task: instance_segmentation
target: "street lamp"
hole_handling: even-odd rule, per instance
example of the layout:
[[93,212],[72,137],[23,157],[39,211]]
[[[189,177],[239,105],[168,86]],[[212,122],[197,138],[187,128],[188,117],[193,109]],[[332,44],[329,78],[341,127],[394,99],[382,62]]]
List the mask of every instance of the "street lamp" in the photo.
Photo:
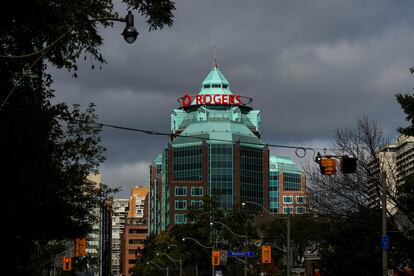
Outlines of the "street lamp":
[[112,21],[125,22],[126,24],[125,28],[121,34],[124,38],[127,43],[132,44],[136,39],[139,33],[138,32],[134,25],[134,17],[131,11],[128,11],[128,14],[124,17],[126,18],[99,18],[91,20],[92,21]]
[[[211,253],[207,251],[207,249],[211,249],[212,251],[213,247],[206,246],[202,244],[197,240],[193,238],[189,237],[183,237],[182,240],[184,243],[187,240],[191,240],[198,244],[211,258]],[[212,275],[214,276],[214,266],[212,266]],[[196,273],[198,273],[198,269],[196,269]]]
[[126,17],[125,18],[126,26],[122,33],[123,36],[126,42],[130,44],[134,42],[139,34],[134,25],[134,17],[131,11],[128,11],[128,13]]
[[[290,213],[290,209],[287,210],[289,210],[286,219],[287,219],[287,250],[286,254],[287,262],[287,276],[291,276],[291,228]],[[252,204],[256,205],[260,207],[270,215],[276,218],[285,218],[285,217],[278,216],[272,213],[266,208],[262,205],[256,202],[250,201],[246,201],[241,203],[241,204],[244,208],[247,204]]]
[[166,271],[166,275],[169,276],[169,270],[168,266],[165,268],[162,267],[156,263],[151,261],[149,261],[146,263],[147,265],[152,264],[154,265],[162,271]]
[[[247,242],[248,236],[246,235],[242,235],[234,233],[227,225],[221,222],[219,222],[213,221],[215,222],[210,222],[210,225],[213,226],[215,225],[213,224],[218,224],[223,226],[232,234],[237,237],[244,238],[246,239],[246,245],[247,247]],[[244,275],[247,276],[247,259],[245,256],[244,265]]]
[[155,254],[158,256],[160,255],[164,255],[168,258],[175,263],[179,262],[177,263],[179,263],[180,275],[181,276],[182,276],[182,260],[181,256],[179,260],[177,260],[168,255],[167,253],[160,252]]

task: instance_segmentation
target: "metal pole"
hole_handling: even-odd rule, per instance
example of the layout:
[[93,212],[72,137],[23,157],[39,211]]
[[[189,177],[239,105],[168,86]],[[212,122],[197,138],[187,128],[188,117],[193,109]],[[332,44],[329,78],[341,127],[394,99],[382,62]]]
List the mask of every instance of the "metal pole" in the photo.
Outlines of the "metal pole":
[[166,272],[167,270],[167,276],[169,276],[169,267],[167,266]]
[[180,276],[182,276],[182,258],[179,259],[180,272]]
[[[387,234],[387,207],[386,188],[387,190],[386,183],[386,174],[387,173],[383,172],[381,177],[382,191],[381,202],[382,200],[382,237],[385,237]],[[388,253],[386,248],[382,248],[382,266],[383,276],[387,276],[388,272]]]
[[[244,276],[247,276],[247,257],[245,257],[244,260]],[[247,247],[247,237],[246,239],[246,249]]]
[[289,209],[287,217],[287,276],[290,276],[291,274],[291,234],[290,209]]

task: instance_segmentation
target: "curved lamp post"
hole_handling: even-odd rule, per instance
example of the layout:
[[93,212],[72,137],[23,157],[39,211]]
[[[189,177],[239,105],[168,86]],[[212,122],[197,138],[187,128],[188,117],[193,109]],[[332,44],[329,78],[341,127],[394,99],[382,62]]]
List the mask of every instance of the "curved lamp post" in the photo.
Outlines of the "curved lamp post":
[[[223,226],[228,231],[233,235],[237,237],[244,238],[246,239],[246,244],[247,246],[247,242],[248,236],[246,235],[242,235],[235,233],[225,224],[221,222],[214,221],[209,223],[211,224],[209,225],[214,226],[214,224],[218,224]],[[246,256],[244,261],[240,260],[242,259],[236,258],[238,259],[244,263],[244,275],[247,276],[247,260]]]
[[175,263],[177,263],[178,261],[179,265],[180,276],[182,276],[182,258],[181,258],[178,260],[173,258],[166,253],[160,252],[155,254],[158,255],[156,256],[162,255],[166,256],[168,259]]
[[[213,247],[206,246],[202,244],[197,240],[193,238],[189,237],[183,237],[182,240],[184,243],[187,240],[191,240],[198,244],[211,258],[211,253],[207,251],[207,249],[211,249],[212,251]],[[212,266],[212,275],[214,276],[214,266]],[[196,266],[196,274],[198,274],[198,270]]]
[[147,265],[152,264],[154,265],[162,271],[166,271],[166,275],[169,276],[169,270],[168,266],[165,268],[162,267],[156,263],[151,261],[149,261],[146,263]]
[[287,220],[287,249],[285,253],[287,258],[287,276],[291,276],[291,226],[290,215],[290,211],[288,212],[287,217],[284,217],[278,216],[272,213],[266,208],[262,205],[256,202],[250,201],[245,201],[240,204],[244,207],[248,204],[256,205],[260,207],[270,215],[276,218],[286,218]]

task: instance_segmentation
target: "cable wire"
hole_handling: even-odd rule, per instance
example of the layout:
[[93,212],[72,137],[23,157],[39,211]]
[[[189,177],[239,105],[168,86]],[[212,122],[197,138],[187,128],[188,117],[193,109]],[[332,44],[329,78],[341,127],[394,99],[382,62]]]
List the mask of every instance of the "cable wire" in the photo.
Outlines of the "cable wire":
[[[305,158],[307,150],[312,151],[315,156],[315,150],[325,150],[334,151],[338,149],[317,148],[311,147],[295,146],[276,144],[257,143],[249,142],[243,142],[243,144],[247,145],[264,146],[278,148],[295,149],[295,155],[299,158]],[[171,133],[163,132],[152,130],[148,130],[123,126],[110,124],[95,122],[88,122],[77,120],[72,121],[79,122],[97,125],[99,126],[129,131],[142,133],[150,135],[159,136],[166,136],[171,137],[174,135]],[[203,142],[208,141],[212,141],[232,143],[240,143],[238,142],[233,142],[228,140],[215,138],[206,138],[188,135],[179,134],[177,138],[179,137],[197,139],[201,140]],[[303,151],[303,154],[298,154],[299,151]]]

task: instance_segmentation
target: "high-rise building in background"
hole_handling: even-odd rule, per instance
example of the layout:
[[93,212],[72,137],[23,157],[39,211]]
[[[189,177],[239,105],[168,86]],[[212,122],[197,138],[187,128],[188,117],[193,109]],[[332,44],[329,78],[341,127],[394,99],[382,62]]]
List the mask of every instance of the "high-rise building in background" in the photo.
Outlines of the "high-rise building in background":
[[[253,110],[251,98],[233,94],[228,81],[215,65],[202,83],[200,92],[196,95],[185,95],[180,100],[181,106],[173,111],[171,118],[171,142],[153,162],[150,168],[149,223],[150,234],[157,234],[164,230],[171,229],[174,225],[187,223],[186,215],[190,206],[201,206],[203,196],[218,192],[220,196],[220,206],[224,209],[238,209],[244,201],[255,202],[276,213],[288,212],[295,213],[305,213],[306,207],[305,178],[292,160],[280,157],[270,157],[268,147],[260,140],[261,130],[260,110]],[[273,174],[273,180],[268,178]]]
[[[372,158],[368,165],[372,174],[373,179],[370,179],[370,196],[369,200],[371,206],[380,206],[380,201],[381,188],[378,184],[381,173],[385,173],[386,177],[386,183],[390,193],[395,193],[397,187],[404,183],[406,177],[414,175],[414,137],[402,135],[397,138],[396,143],[387,145],[381,148],[376,154],[376,158]],[[388,200],[387,209],[392,213],[397,213],[397,208]]]
[[120,275],[120,265],[121,259],[120,261],[121,247],[121,236],[124,230],[128,211],[129,199],[114,199],[112,203],[112,275]]
[[130,275],[129,270],[134,267],[141,257],[141,252],[144,247],[144,243],[148,236],[147,210],[148,198],[148,187],[140,186],[136,186],[131,189],[131,195],[128,201],[128,209],[127,216],[125,220],[125,225],[120,238],[121,239],[120,250],[120,272],[127,276]]

